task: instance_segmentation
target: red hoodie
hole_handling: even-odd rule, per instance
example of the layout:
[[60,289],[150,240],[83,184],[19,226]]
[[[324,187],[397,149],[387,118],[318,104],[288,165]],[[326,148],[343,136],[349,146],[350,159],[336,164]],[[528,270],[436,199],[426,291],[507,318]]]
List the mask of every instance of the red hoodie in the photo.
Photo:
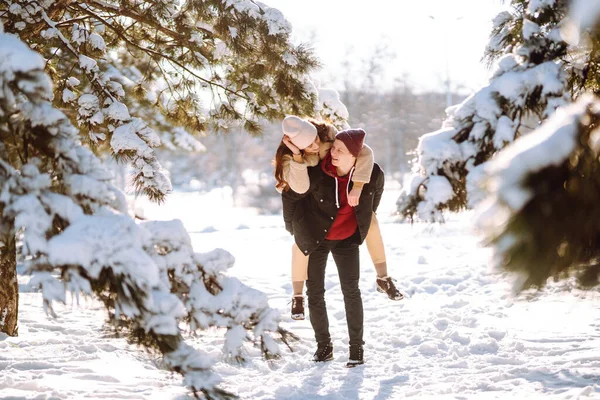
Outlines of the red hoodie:
[[348,238],[354,234],[358,227],[357,222],[356,215],[353,207],[348,204],[348,185],[354,170],[354,166],[351,170],[349,174],[341,177],[337,175],[337,169],[332,163],[332,159],[329,152],[323,160],[321,164],[321,169],[328,175],[333,177],[337,182],[336,188],[337,193],[335,193],[336,199],[336,203],[338,206],[338,212],[334,221],[325,238],[329,240],[343,240]]

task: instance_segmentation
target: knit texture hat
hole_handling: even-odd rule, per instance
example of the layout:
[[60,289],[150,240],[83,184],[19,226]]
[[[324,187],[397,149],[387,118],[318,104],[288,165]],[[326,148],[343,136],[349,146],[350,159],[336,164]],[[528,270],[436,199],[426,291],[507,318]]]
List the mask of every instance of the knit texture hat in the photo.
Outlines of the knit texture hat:
[[306,148],[314,142],[317,136],[317,129],[313,124],[296,116],[286,116],[282,123],[282,129],[284,134],[288,136],[293,144],[301,150]]
[[366,133],[364,130],[359,128],[360,129],[351,129],[340,131],[334,138],[340,140],[345,144],[349,151],[354,157],[358,157],[363,147],[364,140]]

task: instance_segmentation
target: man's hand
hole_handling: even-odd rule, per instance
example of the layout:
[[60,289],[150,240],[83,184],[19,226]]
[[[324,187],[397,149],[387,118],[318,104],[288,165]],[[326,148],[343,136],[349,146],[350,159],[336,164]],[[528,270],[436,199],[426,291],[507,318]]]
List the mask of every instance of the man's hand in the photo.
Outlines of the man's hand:
[[359,200],[362,189],[363,188],[354,188],[349,192],[348,197],[348,204],[353,207],[357,206],[359,204]]

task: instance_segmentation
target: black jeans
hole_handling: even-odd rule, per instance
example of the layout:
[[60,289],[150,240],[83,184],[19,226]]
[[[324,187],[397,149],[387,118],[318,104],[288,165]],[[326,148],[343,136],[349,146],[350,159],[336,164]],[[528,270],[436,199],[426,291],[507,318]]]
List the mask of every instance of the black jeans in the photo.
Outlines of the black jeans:
[[344,300],[350,344],[363,344],[363,307],[359,283],[360,273],[358,241],[354,235],[347,239],[339,241],[325,240],[310,254],[308,268],[308,278],[306,282],[310,320],[318,343],[326,343],[331,341],[328,318],[325,301],[325,272],[328,254],[331,252],[337,267]]

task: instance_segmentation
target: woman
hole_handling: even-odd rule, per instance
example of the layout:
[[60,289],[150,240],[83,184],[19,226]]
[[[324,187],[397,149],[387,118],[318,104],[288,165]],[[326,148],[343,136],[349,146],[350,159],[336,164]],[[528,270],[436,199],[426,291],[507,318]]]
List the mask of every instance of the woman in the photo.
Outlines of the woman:
[[[312,119],[304,120],[296,116],[288,116],[283,120],[282,127],[284,135],[275,155],[275,169],[276,187],[278,191],[283,192],[290,190],[303,195],[308,189],[310,185],[307,168],[318,164],[329,152],[335,139],[337,131],[333,125]],[[377,273],[377,291],[387,294],[391,300],[401,300],[403,296],[394,285],[392,278],[388,276],[384,246],[376,216],[374,213],[366,239],[367,246]],[[307,279],[308,263],[308,257],[299,250],[295,243],[292,247],[292,283],[293,287],[292,306],[292,319],[301,320],[305,318],[303,289],[304,283]],[[373,152],[368,146],[361,143],[362,149],[358,155],[354,172],[352,176],[352,188],[348,194],[348,204],[353,207],[358,205],[363,186],[369,182],[373,167]],[[293,234],[290,218],[284,218],[286,222],[286,229]]]

